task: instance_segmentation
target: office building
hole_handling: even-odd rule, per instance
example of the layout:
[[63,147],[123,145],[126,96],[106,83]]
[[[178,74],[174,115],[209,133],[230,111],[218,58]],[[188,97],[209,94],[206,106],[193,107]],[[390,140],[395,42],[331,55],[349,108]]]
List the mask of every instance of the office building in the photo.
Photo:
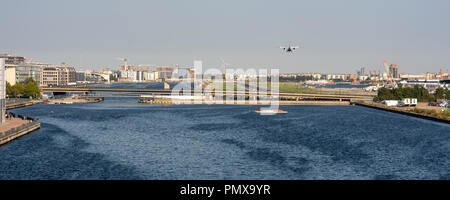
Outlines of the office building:
[[21,56],[17,56],[10,54],[0,54],[0,58],[4,58],[5,60],[5,65],[16,65],[22,63],[26,62],[25,61],[25,58]]
[[39,85],[41,84],[42,68],[42,66],[38,64],[28,63],[21,63],[23,64],[18,64],[15,68],[15,82],[18,83],[16,82],[24,83],[27,78],[33,78],[34,81]]
[[42,85],[67,85],[76,84],[76,73],[75,69],[64,64],[60,65],[62,66],[48,66],[43,68],[42,71]]
[[400,78],[398,69],[398,65],[396,64],[391,64],[389,70],[390,70],[390,74],[391,74],[393,78]]
[[76,71],[76,82],[79,83],[96,83],[109,82],[109,74],[102,73],[98,73],[90,70],[87,70],[83,71]]
[[156,70],[158,73],[159,78],[162,79],[170,79],[172,76],[173,71],[174,71],[173,67],[167,66],[163,66],[161,67],[157,67]]

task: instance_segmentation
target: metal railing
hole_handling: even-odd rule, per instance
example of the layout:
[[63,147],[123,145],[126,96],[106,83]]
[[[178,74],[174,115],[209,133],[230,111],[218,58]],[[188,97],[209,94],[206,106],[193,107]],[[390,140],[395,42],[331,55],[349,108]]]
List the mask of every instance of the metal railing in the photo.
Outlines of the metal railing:
[[14,113],[8,113],[8,115],[10,115],[15,118],[19,118],[23,120],[27,120],[31,121],[27,123],[15,128],[13,128],[7,131],[1,132],[0,133],[0,141],[4,139],[4,138],[8,138],[10,136],[18,133],[24,130],[26,130],[39,124],[41,124],[40,123],[39,119],[25,116],[16,114]]

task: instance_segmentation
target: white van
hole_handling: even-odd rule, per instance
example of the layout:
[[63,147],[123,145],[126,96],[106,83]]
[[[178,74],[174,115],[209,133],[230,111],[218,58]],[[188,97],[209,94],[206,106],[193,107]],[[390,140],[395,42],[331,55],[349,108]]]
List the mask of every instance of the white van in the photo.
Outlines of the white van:
[[382,104],[385,104],[387,106],[398,106],[399,102],[398,100],[386,100],[382,101]]
[[411,99],[409,98],[402,98],[401,100],[401,104],[400,102],[401,106],[410,106],[411,102]]
[[416,106],[417,104],[417,98],[402,98],[401,103],[400,101],[400,106]]
[[418,101],[417,98],[411,98],[411,102],[410,106],[417,106]]

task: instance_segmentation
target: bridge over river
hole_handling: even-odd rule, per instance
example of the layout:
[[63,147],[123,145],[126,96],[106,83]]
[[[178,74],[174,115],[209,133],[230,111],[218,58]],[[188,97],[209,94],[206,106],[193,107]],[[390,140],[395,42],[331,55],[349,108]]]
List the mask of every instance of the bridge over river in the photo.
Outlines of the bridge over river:
[[[56,95],[60,94],[75,93],[81,93],[85,95],[92,95],[102,97],[134,97],[132,98],[140,97],[140,95],[171,95],[172,89],[139,88],[128,88],[106,87],[42,87],[40,92],[50,92]],[[372,95],[350,94],[313,93],[301,93],[283,92],[279,92],[278,95],[281,100],[295,100],[297,101],[302,100],[325,101],[345,101],[368,100],[372,100],[374,96]],[[235,91],[233,95],[257,96],[259,96],[263,94],[256,92],[252,92],[248,91]],[[227,91],[211,90],[203,90],[204,94],[208,94],[215,93],[213,94],[221,93],[225,96]],[[271,91],[267,91],[267,95],[271,95]]]

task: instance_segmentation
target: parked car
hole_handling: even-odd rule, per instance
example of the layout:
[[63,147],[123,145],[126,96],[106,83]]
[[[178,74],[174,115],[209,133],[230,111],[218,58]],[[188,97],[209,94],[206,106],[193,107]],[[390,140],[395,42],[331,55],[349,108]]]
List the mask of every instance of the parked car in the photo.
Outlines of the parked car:
[[437,106],[437,103],[435,102],[431,102],[427,105],[430,106]]

